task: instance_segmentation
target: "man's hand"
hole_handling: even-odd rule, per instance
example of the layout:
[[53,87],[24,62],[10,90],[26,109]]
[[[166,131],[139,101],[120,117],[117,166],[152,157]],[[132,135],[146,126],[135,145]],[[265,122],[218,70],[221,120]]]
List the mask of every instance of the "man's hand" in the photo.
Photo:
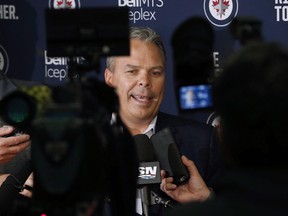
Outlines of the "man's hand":
[[14,129],[12,126],[2,126],[4,127],[0,127],[0,164],[2,164],[10,161],[19,153],[26,149],[30,144],[30,136],[27,134],[23,134],[15,136],[3,137],[12,133]]
[[32,197],[33,181],[33,174],[32,172],[26,181],[24,185],[24,190],[21,192],[19,193],[22,194],[24,196],[31,198]]
[[178,186],[172,183],[173,182],[173,178],[171,177],[165,178],[165,171],[161,170],[161,173],[162,181],[160,186],[161,190],[175,200],[181,203],[192,202],[201,202],[207,200],[210,195],[211,191],[206,185],[204,181],[200,175],[193,161],[189,160],[186,156],[182,156],[182,160],[185,166],[187,166],[189,173],[190,177],[189,181],[185,183]]

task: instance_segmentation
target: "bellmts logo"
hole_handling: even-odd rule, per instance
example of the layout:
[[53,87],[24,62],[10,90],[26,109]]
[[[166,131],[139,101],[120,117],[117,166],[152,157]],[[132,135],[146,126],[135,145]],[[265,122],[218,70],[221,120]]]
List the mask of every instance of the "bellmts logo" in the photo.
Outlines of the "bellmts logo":
[[[134,11],[130,10],[129,13],[129,20],[135,23],[140,20],[143,21],[155,21],[157,20],[157,16],[156,11],[152,10],[149,9],[152,8],[156,8],[154,7],[160,8],[164,6],[164,0],[118,0],[118,6],[121,7],[125,7],[127,6],[131,8],[135,8],[135,10]],[[147,8],[147,10],[144,9]]]
[[236,16],[238,12],[238,0],[204,0],[204,4],[203,5],[205,14],[207,19],[214,25],[219,27],[223,27],[229,25]]
[[9,60],[8,55],[6,51],[3,46],[0,45],[0,71],[1,75],[2,73],[6,75],[9,67]]
[[80,8],[80,0],[49,0],[49,8],[60,9],[71,9]]
[[44,54],[45,56],[45,77],[52,79],[57,79],[60,81],[64,80],[66,78],[68,71],[67,58],[63,57],[53,57],[55,58],[49,57],[47,56],[47,52],[46,50]]
[[[45,49],[44,53],[45,61],[45,77],[51,79],[57,79],[60,81],[62,81],[68,77],[68,58],[66,57],[49,57],[47,56],[47,52]],[[80,65],[81,63],[82,65],[85,60],[85,59],[81,57],[77,57],[73,59],[76,63]]]
[[163,0],[118,0],[118,6],[123,7],[123,6],[134,7],[143,7],[141,6],[146,5],[148,7],[162,7],[164,5]]

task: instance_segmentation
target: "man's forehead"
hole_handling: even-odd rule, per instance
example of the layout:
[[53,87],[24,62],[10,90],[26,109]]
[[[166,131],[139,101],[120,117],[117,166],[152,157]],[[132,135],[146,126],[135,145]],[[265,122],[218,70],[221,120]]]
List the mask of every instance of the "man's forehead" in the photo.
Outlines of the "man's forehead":
[[153,69],[158,70],[164,71],[165,69],[163,65],[159,63],[160,64],[142,64],[137,62],[127,61],[126,61],[123,59],[118,58],[118,62],[116,59],[115,64],[116,68],[122,69],[123,70],[134,69],[138,69],[155,70]]

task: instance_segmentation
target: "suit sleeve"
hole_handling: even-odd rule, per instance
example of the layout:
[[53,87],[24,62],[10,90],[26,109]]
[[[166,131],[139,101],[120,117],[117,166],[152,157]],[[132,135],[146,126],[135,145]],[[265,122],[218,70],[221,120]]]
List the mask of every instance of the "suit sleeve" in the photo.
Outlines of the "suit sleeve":
[[211,130],[209,154],[209,158],[207,166],[207,171],[205,177],[204,175],[204,179],[206,183],[209,187],[214,187],[217,183],[218,179],[220,179],[224,171],[223,170],[223,164],[221,160],[220,149],[219,143],[216,137],[216,130],[217,129],[213,128]]

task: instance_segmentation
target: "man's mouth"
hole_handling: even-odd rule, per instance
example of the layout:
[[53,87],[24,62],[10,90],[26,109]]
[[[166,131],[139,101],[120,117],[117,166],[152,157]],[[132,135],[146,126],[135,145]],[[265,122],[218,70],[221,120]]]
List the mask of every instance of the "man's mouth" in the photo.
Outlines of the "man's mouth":
[[147,102],[151,101],[152,97],[150,96],[135,95],[132,95],[132,99],[133,97],[136,101],[143,102]]

